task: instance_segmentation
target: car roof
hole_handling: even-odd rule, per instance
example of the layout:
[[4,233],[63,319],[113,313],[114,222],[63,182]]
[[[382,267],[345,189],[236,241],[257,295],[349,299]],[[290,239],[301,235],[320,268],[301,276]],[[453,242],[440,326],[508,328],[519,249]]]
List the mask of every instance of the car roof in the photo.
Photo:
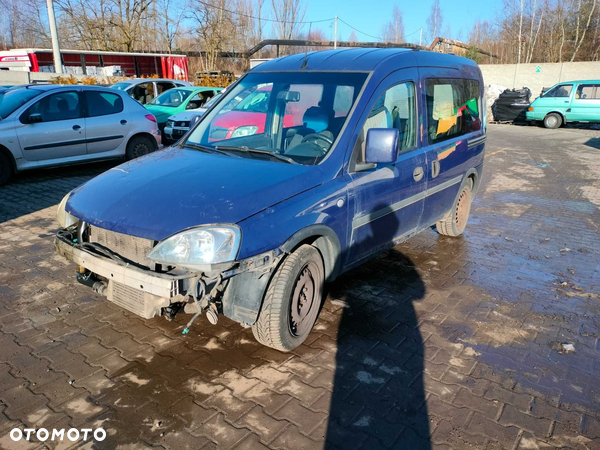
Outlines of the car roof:
[[591,79],[593,80],[582,80],[562,81],[556,84],[558,85],[569,84],[573,83],[580,84],[586,83],[586,84],[590,83],[595,84],[599,84],[600,82],[599,78],[595,80]]
[[475,61],[458,56],[414,49],[400,48],[345,48],[340,49],[300,53],[264,62],[254,68],[249,72],[296,71],[300,70],[315,71],[368,71],[397,69],[402,67],[419,66],[454,67],[458,65],[476,65]]
[[126,84],[133,84],[143,82],[165,82],[163,81],[180,82],[189,85],[190,83],[186,81],[182,80],[178,80],[165,78],[135,78],[131,79],[127,79],[119,81],[113,84],[123,83]]

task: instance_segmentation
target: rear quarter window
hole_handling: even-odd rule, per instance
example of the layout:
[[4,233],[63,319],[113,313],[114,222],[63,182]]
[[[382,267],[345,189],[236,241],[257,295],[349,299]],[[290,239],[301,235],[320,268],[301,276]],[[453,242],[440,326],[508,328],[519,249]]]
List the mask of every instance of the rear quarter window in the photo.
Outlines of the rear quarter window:
[[85,95],[87,103],[88,113],[88,117],[94,117],[119,113],[123,111],[123,101],[120,95],[99,91],[86,91]]

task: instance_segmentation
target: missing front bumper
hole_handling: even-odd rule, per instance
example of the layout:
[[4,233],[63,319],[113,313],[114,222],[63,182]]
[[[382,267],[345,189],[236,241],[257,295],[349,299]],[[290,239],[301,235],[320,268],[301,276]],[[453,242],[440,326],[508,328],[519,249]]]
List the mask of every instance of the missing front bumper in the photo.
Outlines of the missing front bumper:
[[224,281],[228,281],[223,293],[219,310],[226,316],[240,323],[253,324],[258,316],[263,296],[271,273],[283,256],[283,252],[279,248],[235,263],[217,272],[204,274],[185,272],[178,274],[159,273],[122,262],[118,262],[105,256],[97,254],[75,243],[72,235],[61,229],[56,235],[54,243],[57,252],[106,283],[104,294],[108,300],[144,318],[149,319],[160,314],[161,310],[173,303],[191,303],[190,291],[197,279],[204,276],[213,279],[219,277]]

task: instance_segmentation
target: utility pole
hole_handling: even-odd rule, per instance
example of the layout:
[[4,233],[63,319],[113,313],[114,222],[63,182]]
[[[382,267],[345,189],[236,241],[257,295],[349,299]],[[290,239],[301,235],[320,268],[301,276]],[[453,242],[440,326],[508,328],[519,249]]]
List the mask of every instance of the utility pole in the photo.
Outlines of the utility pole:
[[334,27],[334,49],[337,48],[337,31],[338,17],[336,14],[335,18]]
[[420,30],[419,45],[422,45],[422,28],[421,26]]
[[48,17],[51,35],[53,54],[54,59],[55,73],[62,74],[62,63],[61,58],[58,38],[56,26],[55,15],[53,5],[53,0],[47,0]]

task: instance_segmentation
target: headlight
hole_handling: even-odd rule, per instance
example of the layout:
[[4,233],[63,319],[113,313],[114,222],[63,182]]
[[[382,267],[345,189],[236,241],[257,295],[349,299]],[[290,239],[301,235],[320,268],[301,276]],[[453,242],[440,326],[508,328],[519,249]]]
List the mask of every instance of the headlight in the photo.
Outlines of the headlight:
[[192,127],[201,119],[201,115],[197,115],[193,117],[192,118],[189,123],[189,127],[191,128]]
[[57,220],[61,228],[66,228],[79,222],[79,219],[66,212],[66,204],[71,193],[70,191],[61,201],[58,206],[57,211]]
[[166,127],[171,127],[171,129],[174,125],[174,121],[170,120],[167,120],[166,125]]
[[231,139],[232,138],[247,136],[255,134],[259,127],[255,126],[243,126],[238,128],[232,133]]
[[148,258],[156,262],[171,265],[176,265],[195,270],[203,270],[204,265],[233,261],[237,255],[240,244],[241,233],[239,228],[234,225],[219,225],[213,226],[200,227],[184,231],[168,238],[156,245],[148,255]]

